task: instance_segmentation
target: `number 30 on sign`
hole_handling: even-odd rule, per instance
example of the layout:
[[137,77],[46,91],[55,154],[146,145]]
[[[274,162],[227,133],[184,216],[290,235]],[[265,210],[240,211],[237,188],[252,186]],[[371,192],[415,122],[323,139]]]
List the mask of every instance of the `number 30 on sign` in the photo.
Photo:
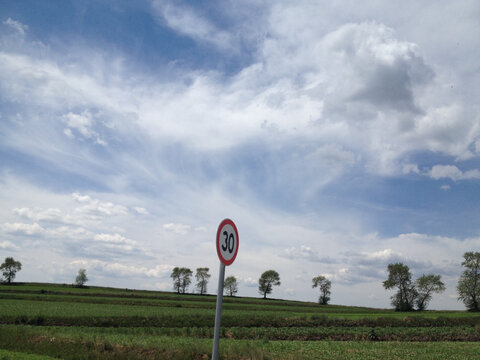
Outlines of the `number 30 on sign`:
[[217,253],[221,262],[225,265],[231,265],[235,259],[238,251],[239,241],[238,232],[236,226],[233,221],[229,219],[224,219],[220,224],[217,231],[216,244],[217,249]]

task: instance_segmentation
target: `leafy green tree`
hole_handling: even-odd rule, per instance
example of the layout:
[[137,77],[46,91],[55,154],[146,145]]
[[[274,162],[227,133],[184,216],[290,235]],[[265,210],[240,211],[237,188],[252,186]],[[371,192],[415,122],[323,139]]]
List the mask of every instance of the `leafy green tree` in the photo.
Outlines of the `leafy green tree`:
[[191,282],[192,271],[190,269],[182,267],[183,268],[175,267],[172,271],[171,275],[170,276],[173,280],[174,284],[173,286],[176,291],[180,294],[181,293],[185,294],[186,290],[190,284]]
[[192,274],[193,274],[191,270],[187,268],[182,268],[182,280],[181,289],[183,294],[185,294],[187,289],[191,282],[191,278]]
[[331,281],[329,280],[324,276],[319,275],[321,276],[314,277],[312,280],[312,288],[319,287],[320,291],[321,294],[319,299],[319,303],[323,305],[327,305],[330,300],[331,290],[330,292],[331,286]]
[[79,269],[78,274],[76,277],[75,282],[76,286],[81,287],[85,286],[84,285],[88,280],[87,276],[86,275],[86,269],[82,269]]
[[230,296],[235,296],[238,291],[238,283],[236,278],[234,277],[236,276],[230,276],[226,278],[224,282],[224,292]]
[[427,275],[423,275],[415,281],[415,287],[418,293],[416,300],[417,310],[425,310],[432,297],[432,293],[440,293],[445,291],[445,286],[441,279],[441,275],[436,275],[431,274]]
[[274,270],[268,270],[263,273],[259,279],[259,287],[258,289],[260,294],[262,294],[264,299],[266,299],[266,295],[271,293],[272,292],[272,288],[273,286],[277,286],[281,284],[279,274]]
[[181,272],[179,267],[175,267],[172,271],[172,272],[170,276],[173,280],[173,287],[175,291],[177,291],[178,295],[180,293],[181,285]]
[[0,266],[0,270],[1,270],[6,283],[11,284],[15,277],[17,272],[21,270],[22,266],[21,262],[17,261],[14,260],[13,257],[7,257],[4,262]]
[[407,266],[402,263],[388,264],[388,279],[383,282],[384,289],[391,289],[396,288],[398,289],[397,293],[392,296],[392,304],[397,311],[412,311],[416,299],[418,294],[411,279],[411,274],[408,266]]
[[463,255],[465,260],[461,263],[466,269],[462,274],[457,285],[458,299],[463,301],[468,310],[473,311],[479,311],[480,291],[480,252],[467,252]]
[[196,271],[196,275],[195,275],[197,282],[196,286],[198,290],[202,295],[207,292],[207,285],[208,281],[211,276],[208,272],[210,268],[204,267],[206,268],[197,268]]

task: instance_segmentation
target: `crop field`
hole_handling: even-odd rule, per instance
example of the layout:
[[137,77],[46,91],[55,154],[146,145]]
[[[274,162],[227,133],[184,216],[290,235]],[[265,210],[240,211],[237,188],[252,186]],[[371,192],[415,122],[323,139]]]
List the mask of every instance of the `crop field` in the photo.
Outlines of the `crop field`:
[[[12,286],[0,285],[0,359],[207,359],[211,358],[216,296],[178,295],[174,293],[92,287],[86,288],[75,288],[68,285],[42,284],[17,284]],[[224,297],[220,347],[220,358],[229,359],[478,359],[480,352],[480,314],[463,311],[432,311],[405,313],[389,310],[331,305],[323,306],[314,303],[279,300],[265,300],[256,298]]]

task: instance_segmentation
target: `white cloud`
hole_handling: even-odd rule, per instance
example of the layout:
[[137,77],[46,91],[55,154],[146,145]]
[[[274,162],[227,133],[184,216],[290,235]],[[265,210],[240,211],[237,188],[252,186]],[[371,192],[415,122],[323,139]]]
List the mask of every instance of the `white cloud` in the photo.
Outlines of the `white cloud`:
[[19,216],[36,222],[43,221],[48,221],[64,223],[71,223],[74,221],[71,216],[62,212],[59,208],[54,208],[44,209],[36,207],[37,208],[14,208],[13,213]]
[[236,276],[237,280],[242,283],[246,285],[248,287],[257,287],[258,285],[258,279],[255,279],[251,277],[247,277],[245,278],[240,276]]
[[72,195],[73,199],[80,203],[85,205],[76,208],[75,211],[78,213],[93,217],[106,216],[127,215],[128,211],[127,207],[117,204],[110,202],[103,202],[98,199],[93,199],[87,195],[82,195],[78,193],[73,193]]
[[177,223],[168,223],[163,225],[163,228],[176,234],[183,235],[187,234],[190,231],[191,227],[192,226],[188,225]]
[[451,186],[447,184],[445,184],[440,187],[440,188],[445,191],[446,191],[450,190]]
[[172,283],[162,282],[158,282],[154,284],[155,288],[161,291],[170,291],[172,288]]
[[44,228],[37,223],[32,224],[20,223],[5,223],[2,225],[0,225],[0,229],[4,232],[7,233],[11,233],[27,235],[31,236],[36,235],[40,235],[44,234],[45,230]]
[[133,207],[133,208],[138,214],[143,215],[148,215],[150,214],[147,209],[146,209],[142,207]]
[[107,234],[101,233],[103,234],[97,234],[94,236],[94,240],[101,241],[101,242],[119,244],[134,245],[137,243],[136,242],[125,237],[119,234]]
[[69,263],[73,267],[83,267],[87,269],[87,271],[93,271],[104,276],[109,275],[117,277],[126,277],[124,276],[133,277],[150,277],[159,278],[167,276],[173,268],[173,266],[164,264],[150,268],[143,266],[130,265],[114,262],[109,262],[98,260],[84,260],[76,260]]
[[[110,119],[116,132],[134,133],[148,143],[176,141],[186,147],[206,151],[227,149],[261,138],[267,149],[274,149],[279,144],[304,143],[309,154],[303,161],[313,163],[318,162],[331,168],[316,167],[314,171],[323,173],[328,183],[340,175],[337,165],[351,165],[360,161],[372,172],[383,173],[402,172],[398,159],[410,151],[433,150],[460,157],[467,156],[469,147],[479,134],[478,122],[457,99],[448,106],[437,104],[427,92],[443,96],[445,88],[436,83],[445,79],[440,76],[433,78],[433,65],[426,61],[419,46],[410,41],[398,40],[396,32],[380,23],[364,22],[341,25],[326,31],[313,21],[320,8],[314,6],[308,11],[303,6],[279,4],[272,9],[269,35],[261,42],[254,62],[231,77],[213,72],[192,71],[181,76],[191,80],[188,85],[173,85],[169,83],[154,85],[150,82],[130,83],[131,76],[121,67],[109,67],[104,64],[120,62],[112,56],[88,53],[99,64],[91,64],[92,60],[85,58],[79,60],[86,68],[64,66],[45,57],[41,59],[5,52],[0,55],[0,75],[6,85],[5,92],[13,101],[24,97],[26,102],[55,110],[74,107],[86,109],[80,112],[63,111],[62,121],[68,127],[61,130],[65,136],[92,140],[99,144],[107,144],[99,135],[98,122],[90,109],[97,109]],[[180,28],[186,18],[189,24],[204,23],[191,21],[193,10],[180,11],[177,5],[155,3],[162,12],[167,12]],[[184,30],[211,38],[208,33],[217,29],[204,25],[198,25],[202,30]],[[105,76],[89,75],[88,68],[98,68]],[[291,13],[300,12],[302,17],[292,21]],[[129,114],[124,121],[117,121],[119,114]]]
[[3,21],[3,24],[10,26],[11,28],[15,30],[23,36],[29,28],[28,25],[23,24],[20,22],[16,20],[10,19],[12,18],[7,18],[7,19]]
[[7,241],[3,241],[1,242],[0,243],[0,249],[9,250],[19,250],[19,247],[12,243],[13,242]]
[[152,5],[157,14],[166,24],[169,27],[181,34],[192,38],[197,41],[211,44],[223,50],[239,51],[235,48],[239,44],[231,34],[217,27],[210,21],[191,8],[186,6],[179,6],[173,3],[166,3],[162,1],[153,1]]
[[413,173],[418,174],[420,173],[420,171],[417,164],[405,164],[402,169],[402,173],[405,174]]
[[454,165],[436,165],[431,168],[428,174],[431,178],[436,180],[441,179],[448,178],[454,181],[473,179],[480,179],[480,170],[475,169],[473,170],[468,170],[464,172],[459,169]]
[[331,264],[338,262],[329,256],[321,256],[315,251],[310,247],[305,245],[301,245],[299,249],[294,247],[290,248],[284,250],[280,255],[293,260],[307,260],[313,262]]
[[93,139],[97,144],[105,146],[108,143],[101,139],[98,133],[93,129],[95,126],[95,121],[93,116],[87,109],[80,114],[77,114],[70,112],[62,116],[62,121],[65,122],[68,128],[64,130],[65,135],[70,138],[76,138],[73,134],[72,130],[74,130],[84,138],[87,139]]

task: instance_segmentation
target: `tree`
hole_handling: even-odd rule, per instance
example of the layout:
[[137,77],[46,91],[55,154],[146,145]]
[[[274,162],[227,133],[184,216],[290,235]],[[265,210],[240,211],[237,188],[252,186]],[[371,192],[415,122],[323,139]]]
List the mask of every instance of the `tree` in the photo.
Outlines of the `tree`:
[[170,276],[173,280],[173,286],[174,290],[176,290],[178,294],[180,293],[181,283],[181,272],[179,267],[175,267],[172,271],[171,275]]
[[389,275],[387,280],[383,282],[383,286],[387,289],[398,288],[398,292],[391,297],[393,305],[397,311],[413,311],[414,302],[417,296],[417,292],[411,280],[411,274],[408,266],[401,263],[396,263],[394,264],[389,264],[388,269]]
[[199,291],[202,295],[207,292],[207,285],[208,281],[211,276],[208,272],[210,268],[204,267],[206,268],[197,268],[196,271],[196,275],[195,275],[197,282],[196,286]]
[[238,291],[238,284],[237,280],[234,276],[230,276],[226,278],[224,282],[224,292],[225,292],[230,296],[235,296]]
[[182,267],[183,268],[175,267],[172,272],[170,276],[173,280],[174,284],[173,286],[176,291],[180,294],[181,293],[185,294],[186,290],[190,284],[191,282],[191,278],[192,272],[190,269]]
[[6,257],[4,263],[0,264],[0,269],[2,272],[6,282],[10,285],[15,277],[17,272],[21,270],[22,266],[21,262],[17,261],[14,260],[13,257]]
[[187,289],[191,282],[192,271],[190,269],[186,268],[182,268],[182,276],[181,289],[183,294],[185,294]]
[[426,309],[431,298],[433,293],[439,293],[445,291],[445,286],[441,279],[441,275],[436,275],[430,274],[428,275],[423,275],[415,281],[415,285],[418,295],[416,301],[417,309],[421,311]]
[[274,270],[269,270],[264,272],[261,276],[259,280],[259,287],[258,289],[260,294],[262,294],[264,299],[266,299],[266,295],[271,293],[273,288],[271,287],[276,286],[281,284],[279,274]]
[[312,279],[312,288],[319,287],[321,294],[319,299],[319,303],[323,305],[327,305],[330,299],[331,292],[330,291],[331,285],[331,281],[329,280],[324,276],[317,276]]
[[81,287],[85,286],[84,285],[88,280],[87,276],[86,275],[86,269],[79,269],[78,274],[76,277],[75,282],[76,286]]
[[463,255],[465,260],[461,263],[466,269],[462,274],[457,284],[458,299],[463,301],[468,310],[473,311],[479,311],[480,291],[480,252],[467,252]]

